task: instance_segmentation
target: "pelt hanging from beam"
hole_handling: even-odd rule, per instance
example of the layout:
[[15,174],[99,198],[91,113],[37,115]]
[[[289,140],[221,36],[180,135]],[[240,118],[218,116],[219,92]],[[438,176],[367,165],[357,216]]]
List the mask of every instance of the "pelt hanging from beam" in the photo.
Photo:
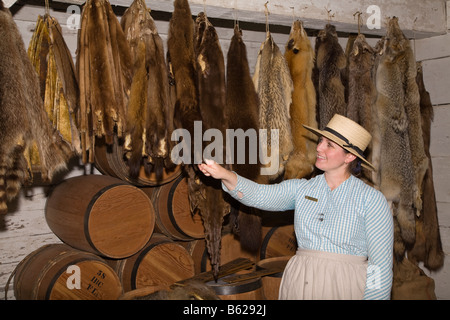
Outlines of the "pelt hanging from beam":
[[316,139],[313,134],[304,128],[303,125],[307,125],[313,127],[317,127],[316,112],[316,93],[312,79],[312,72],[314,65],[314,52],[307,34],[304,29],[302,22],[297,20],[292,24],[288,42],[286,46],[285,56],[293,82],[294,89],[292,95],[292,102],[290,106],[290,121],[294,145],[294,149],[286,166],[285,179],[300,178],[306,178],[313,172],[316,155]]
[[[108,0],[89,0],[85,3],[81,16],[81,27],[78,38],[77,65],[80,93],[80,122],[79,127],[81,135],[82,151],[82,159],[84,163],[94,162],[94,155],[95,137],[104,137],[107,144],[112,145],[114,141],[114,135],[121,138],[126,130],[126,115],[132,78],[132,60],[129,46],[119,22]],[[89,150],[89,159],[86,157]]]
[[422,65],[419,61],[417,64],[417,75],[416,80],[418,85],[420,96],[420,100],[421,120],[425,151],[429,160],[429,166],[424,178],[422,186],[422,210],[419,217],[416,216],[416,239],[413,248],[408,251],[408,258],[415,263],[424,262],[424,266],[430,270],[434,271],[438,270],[443,266],[445,255],[443,251],[441,240],[438,220],[438,216],[432,169],[431,155],[429,151],[430,145],[431,127],[431,123],[434,117],[433,108],[429,94],[424,85]]
[[392,18],[389,22],[384,49],[377,68],[376,83],[377,93],[376,108],[378,124],[373,127],[379,131],[380,143],[379,147],[374,150],[374,157],[379,158],[379,172],[376,182],[390,204],[393,212],[395,227],[394,254],[399,261],[404,257],[405,247],[413,245],[415,241],[415,215],[420,213],[422,206],[420,192],[424,175],[428,165],[428,159],[425,154],[420,119],[419,95],[416,80],[416,70],[414,56],[408,40],[403,34],[399,27],[397,18]]
[[[240,149],[241,145],[236,145],[234,149],[234,156],[232,159],[232,169],[240,175],[253,181],[264,182],[265,180],[260,174],[260,164],[257,158],[255,164],[251,162],[251,148],[258,144],[259,116],[259,100],[251,77],[248,63],[246,46],[242,37],[242,32],[237,24],[234,26],[234,32],[227,55],[227,71],[226,78],[227,82],[226,99],[228,126],[229,129],[239,130],[240,129],[251,134],[250,130],[254,130],[256,141],[247,141],[243,142],[246,147],[244,150]],[[261,218],[257,210],[245,206],[235,201],[231,201],[232,209],[230,215],[230,222],[231,230],[239,237],[242,248],[248,251],[253,252],[257,251],[260,247],[262,237]]]
[[134,64],[134,70],[127,116],[127,124],[125,148],[128,150],[127,155],[131,178],[135,178],[139,175],[139,171],[142,164],[149,175],[151,171],[155,171],[157,179],[161,179],[164,167],[171,166],[170,158],[169,141],[173,126],[172,121],[167,121],[166,115],[171,107],[169,96],[169,83],[163,43],[152,18],[143,0],[135,0],[125,12],[121,19],[121,25],[124,31],[126,38],[130,45],[131,54]]
[[[354,39],[352,47],[348,55],[348,96],[347,117],[362,125],[365,129],[372,133],[373,131],[374,106],[376,98],[376,90],[373,76],[375,59],[377,52],[368,44],[364,35],[360,34]],[[373,184],[372,179],[372,172],[364,167],[362,178],[368,183]],[[366,157],[371,163],[372,160],[372,141],[365,151]]]
[[[199,105],[202,118],[202,127],[204,132],[209,129],[219,130],[223,139],[226,135],[226,130],[228,125],[226,115],[226,98],[225,65],[223,55],[216,30],[203,12],[200,12],[196,20],[194,38],[194,48],[196,53],[198,90],[199,94]],[[230,207],[229,203],[225,201],[223,192],[220,181],[200,174],[198,177],[200,191],[196,200],[196,206],[202,218],[205,231],[205,235],[206,243],[214,275],[217,277],[220,264],[221,238],[223,219],[230,211]],[[226,150],[224,141],[222,139],[222,144],[216,144],[215,155],[219,157],[218,161],[224,161],[223,166],[230,169],[229,165],[225,163]],[[224,156],[220,159],[220,153]],[[219,141],[215,141],[211,143],[216,143]]]
[[342,82],[341,75],[345,69],[347,63],[345,55],[342,48],[339,43],[335,25],[327,24],[324,29],[319,32],[316,38],[315,49],[315,65],[313,77],[317,93],[317,117],[319,128],[323,129],[327,124],[334,114],[346,115],[346,109],[345,88]]
[[44,180],[51,180],[56,172],[66,169],[66,163],[72,155],[70,147],[64,143],[58,132],[52,128],[49,118],[44,108],[43,101],[40,94],[40,85],[38,76],[27,54],[22,38],[10,12],[0,0],[0,140],[0,213],[7,213],[7,202],[16,197],[23,183],[29,182],[31,169],[25,158],[24,154],[36,143],[40,161],[40,171]]
[[[274,41],[270,32],[267,32],[266,38],[259,52],[253,78],[254,85],[260,101],[259,120],[260,129],[265,129],[267,133],[267,152],[273,158],[272,152],[276,152],[274,147],[277,142],[278,146],[278,159],[279,163],[277,172],[268,175],[269,181],[273,181],[283,176],[285,170],[285,166],[293,149],[292,135],[290,121],[290,106],[292,99],[293,84],[289,69],[285,59],[279,48]],[[261,134],[260,139],[260,148],[265,149],[265,139]],[[262,167],[268,167],[274,164],[266,164],[267,159],[264,159]],[[272,136],[271,129],[276,129],[279,135]]]

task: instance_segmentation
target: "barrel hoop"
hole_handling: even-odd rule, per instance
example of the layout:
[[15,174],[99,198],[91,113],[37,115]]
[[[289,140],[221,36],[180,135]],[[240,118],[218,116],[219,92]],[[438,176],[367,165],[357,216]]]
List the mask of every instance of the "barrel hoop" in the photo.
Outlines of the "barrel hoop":
[[123,182],[121,183],[117,183],[109,185],[104,187],[95,194],[91,199],[86,209],[86,211],[84,217],[84,231],[85,237],[91,248],[101,255],[103,254],[94,244],[90,236],[89,229],[89,224],[90,214],[93,207],[95,203],[98,199],[101,196],[107,191],[112,188],[119,186],[125,185],[129,185],[127,183]]
[[212,286],[215,291],[216,295],[231,295],[249,292],[259,289],[262,287],[262,283],[261,278],[257,278],[250,282],[242,284],[236,285],[238,286],[230,285],[216,286]]
[[272,227],[269,231],[265,236],[261,244],[260,253],[260,258],[261,260],[266,258],[266,252],[268,244],[269,241],[273,234],[278,228],[279,227]]
[[183,237],[192,238],[182,230],[175,219],[172,208],[174,194],[179,183],[184,179],[184,175],[182,175],[173,183],[171,187],[169,192],[168,203],[168,208],[169,218],[172,224],[176,231],[180,233]]
[[165,243],[172,243],[173,241],[169,239],[163,239],[161,240],[156,242],[149,245],[140,252],[133,266],[131,273],[131,286],[132,290],[138,289],[136,287],[136,283],[138,268],[139,267],[142,261],[148,252],[158,245]]

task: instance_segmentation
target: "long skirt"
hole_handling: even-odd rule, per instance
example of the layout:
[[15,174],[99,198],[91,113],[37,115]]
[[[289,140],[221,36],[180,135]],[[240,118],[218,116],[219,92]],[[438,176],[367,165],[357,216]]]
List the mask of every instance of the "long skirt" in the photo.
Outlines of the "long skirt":
[[367,265],[367,257],[300,249],[296,253],[289,261],[284,271],[280,287],[279,296],[279,300],[357,300],[363,298],[366,283]]

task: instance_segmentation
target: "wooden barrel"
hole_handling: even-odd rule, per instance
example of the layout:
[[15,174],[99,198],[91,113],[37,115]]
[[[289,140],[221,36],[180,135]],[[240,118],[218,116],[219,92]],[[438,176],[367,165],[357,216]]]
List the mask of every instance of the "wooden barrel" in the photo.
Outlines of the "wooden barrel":
[[294,255],[297,249],[297,243],[293,224],[289,225],[273,227],[263,227],[263,239],[261,244],[260,253],[260,260],[272,257]]
[[179,177],[171,182],[155,188],[142,188],[143,191],[148,194],[152,201],[155,210],[156,224],[156,228],[162,233],[175,240],[187,240],[200,239],[205,237],[205,232],[200,214],[192,215],[189,201],[187,180],[182,174]]
[[119,179],[103,175],[90,175],[70,178],[55,187],[47,200],[45,211],[46,220],[51,230],[64,242],[75,248],[111,258],[124,258],[134,254],[144,247],[152,235],[155,223],[155,217],[152,203],[145,193],[138,188]]
[[186,249],[168,237],[162,234],[154,233],[150,240],[144,248],[134,255],[125,259],[117,260],[108,260],[109,265],[116,271],[122,283],[125,292],[148,286],[169,285],[181,280],[194,276],[194,263],[190,255]]
[[[234,236],[234,234],[226,232],[222,236],[221,241],[220,258],[221,256],[220,265],[221,265],[241,257],[249,259],[256,262],[258,257],[258,253],[252,253],[242,249],[239,239]],[[188,242],[181,243],[191,255],[194,261],[196,274],[212,270],[209,255],[206,246],[206,239],[201,239]]]
[[235,274],[225,277],[219,278],[217,282],[213,280],[205,283],[213,289],[218,297],[223,300],[263,300],[265,299],[262,285],[262,281],[260,277],[246,280],[234,283],[228,283],[224,280],[228,277],[235,276]]
[[[123,291],[121,283],[117,275],[111,267],[103,259],[96,255],[75,249],[65,244],[51,244],[42,247],[29,254],[17,267],[15,271],[14,282],[14,293],[17,300],[116,300],[121,296]],[[79,282],[79,288],[76,286]]]
[[[265,298],[268,300],[278,300],[280,286],[283,272],[279,272],[274,274],[263,276],[262,279],[262,284]],[[274,257],[261,260],[256,263],[256,269],[259,270],[264,269],[277,268],[284,269],[287,263],[292,256],[282,256],[280,257]]]
[[170,169],[164,169],[162,179],[158,180],[154,172],[148,173],[145,171],[144,166],[141,166],[138,177],[134,178],[130,177],[129,172],[129,168],[124,158],[124,149],[122,140],[115,137],[113,145],[109,146],[105,144],[104,139],[96,139],[95,152],[95,165],[98,170],[104,174],[113,176],[134,185],[143,187],[148,186],[156,186],[165,184],[177,178],[182,172],[182,167],[178,165]]

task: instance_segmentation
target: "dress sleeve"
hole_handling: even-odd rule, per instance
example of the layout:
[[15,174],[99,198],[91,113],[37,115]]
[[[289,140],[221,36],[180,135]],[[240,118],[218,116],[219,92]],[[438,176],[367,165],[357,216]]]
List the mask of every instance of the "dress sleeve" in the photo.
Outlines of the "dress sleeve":
[[364,297],[365,300],[385,300],[390,299],[393,275],[393,239],[394,235],[393,226],[393,220],[390,208],[383,194],[375,189],[374,195],[368,203],[365,220],[366,224],[366,232],[368,251],[368,264],[366,285]]
[[295,206],[296,190],[304,180],[294,179],[286,180],[278,184],[259,184],[237,174],[237,186],[232,190],[228,190],[226,186],[222,184],[223,190],[229,193],[234,198],[245,205],[250,207],[254,207],[258,209],[270,211],[285,211],[294,209]]

